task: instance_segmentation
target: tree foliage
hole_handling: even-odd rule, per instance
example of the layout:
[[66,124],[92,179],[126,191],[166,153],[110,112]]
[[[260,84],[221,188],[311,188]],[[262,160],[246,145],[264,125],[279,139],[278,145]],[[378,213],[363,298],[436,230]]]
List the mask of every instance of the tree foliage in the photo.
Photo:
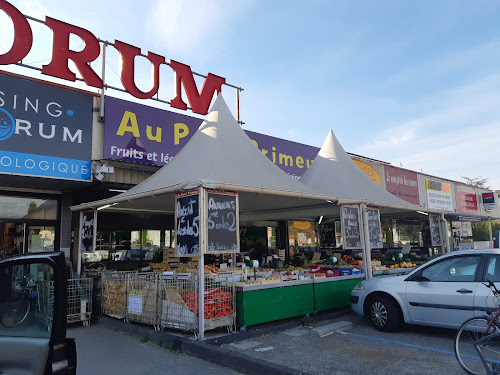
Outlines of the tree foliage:
[[461,177],[466,184],[474,186],[479,188],[486,189],[490,189],[490,187],[488,184],[488,179],[479,177],[471,178],[465,176],[461,176]]
[[[482,222],[472,223],[473,239],[475,241],[488,241],[490,240],[489,229],[488,221],[484,221]],[[500,230],[500,220],[494,220],[491,223],[492,227],[492,231],[493,237],[496,230]]]

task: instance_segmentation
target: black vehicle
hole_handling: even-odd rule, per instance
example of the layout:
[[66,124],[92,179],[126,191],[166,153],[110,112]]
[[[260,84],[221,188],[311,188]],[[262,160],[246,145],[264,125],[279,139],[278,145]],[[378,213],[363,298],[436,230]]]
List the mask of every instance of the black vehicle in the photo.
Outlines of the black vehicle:
[[76,345],[74,339],[66,338],[66,324],[67,319],[66,294],[67,283],[65,258],[63,252],[51,252],[49,253],[28,254],[11,258],[0,262],[0,374],[51,374],[72,375],[76,374]]

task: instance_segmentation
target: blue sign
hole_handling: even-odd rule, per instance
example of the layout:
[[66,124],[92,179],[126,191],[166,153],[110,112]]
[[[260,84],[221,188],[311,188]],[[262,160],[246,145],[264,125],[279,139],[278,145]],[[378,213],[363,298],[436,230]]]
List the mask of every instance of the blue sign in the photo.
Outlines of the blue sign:
[[0,74],[0,173],[4,173],[84,180],[91,180],[92,136],[93,108],[93,97],[83,93],[5,74]]
[[55,157],[19,153],[0,150],[0,173],[7,173],[61,178],[68,179],[87,180],[91,180],[91,161],[85,161]]

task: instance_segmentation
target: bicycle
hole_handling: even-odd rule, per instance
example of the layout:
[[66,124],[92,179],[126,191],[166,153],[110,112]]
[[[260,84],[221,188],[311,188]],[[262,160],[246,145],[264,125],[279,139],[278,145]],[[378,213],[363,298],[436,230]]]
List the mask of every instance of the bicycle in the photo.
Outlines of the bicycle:
[[499,320],[500,314],[500,292],[492,281],[488,280],[482,284],[489,288],[496,300],[497,310],[494,312],[486,310],[487,316],[477,317],[470,318],[463,323],[459,329],[455,338],[454,347],[455,356],[460,365],[468,374],[475,375],[500,375],[500,324]]
[[33,278],[29,278],[24,275],[22,280],[16,283],[16,289],[20,290],[20,292],[16,293],[14,298],[18,299],[14,302],[12,302],[12,307],[6,311],[3,311],[0,317],[0,325],[6,328],[15,328],[24,322],[29,315],[33,301],[36,301],[37,295],[36,286],[36,282]]

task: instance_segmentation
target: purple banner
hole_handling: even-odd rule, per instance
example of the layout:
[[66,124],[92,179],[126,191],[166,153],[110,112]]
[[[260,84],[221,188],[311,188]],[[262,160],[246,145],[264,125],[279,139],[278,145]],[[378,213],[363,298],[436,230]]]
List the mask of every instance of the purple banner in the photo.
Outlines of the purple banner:
[[260,150],[264,154],[275,164],[288,174],[298,179],[307,169],[312,163],[319,151],[319,148],[282,139],[273,137],[250,131],[246,131],[247,134]]
[[121,161],[162,166],[169,162],[189,140],[204,120],[196,118],[107,96],[105,102],[104,158]]
[[[170,161],[188,141],[202,123],[202,119],[200,119],[107,96],[105,102],[104,158],[121,161],[162,166]],[[294,177],[299,178],[311,164],[318,152],[319,148],[277,138],[249,131],[245,132],[266,157],[283,170]]]

